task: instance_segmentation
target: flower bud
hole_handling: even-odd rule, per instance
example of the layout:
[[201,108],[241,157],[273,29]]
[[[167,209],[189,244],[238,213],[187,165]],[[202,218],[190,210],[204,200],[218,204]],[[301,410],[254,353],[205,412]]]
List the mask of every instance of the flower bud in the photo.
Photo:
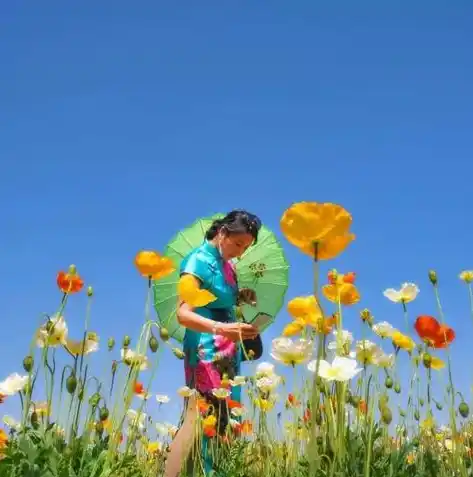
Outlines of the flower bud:
[[436,407],[440,412],[443,408],[443,405],[441,403],[437,402],[436,403]]
[[387,406],[389,402],[389,398],[387,394],[384,394],[380,396],[378,403],[378,407],[380,411],[384,410],[382,409]]
[[113,360],[111,370],[112,370],[112,374],[115,374],[117,370],[118,366],[118,362],[115,360]]
[[69,267],[68,272],[70,275],[76,275],[77,273],[77,269],[75,265],[73,264],[72,263]]
[[160,328],[159,332],[161,340],[165,342],[167,342],[169,339],[169,333],[167,329],[165,328]]
[[25,371],[29,373],[33,368],[34,364],[34,360],[32,356],[30,355],[28,356],[26,356],[23,361],[23,367]]
[[414,412],[414,419],[417,421],[421,420],[420,419],[420,414],[418,410],[416,409]]
[[111,351],[112,351],[115,345],[115,339],[112,337],[108,339],[108,350]]
[[33,411],[31,415],[30,420],[31,424],[34,429],[38,429],[39,425],[39,420],[38,413],[35,411]]
[[401,392],[401,387],[399,383],[395,383],[394,387],[394,391],[398,394],[402,393]]
[[172,351],[175,356],[179,359],[181,359],[181,360],[185,358],[185,353],[181,350],[178,348],[173,348]]
[[424,364],[425,368],[429,369],[431,367],[432,361],[432,356],[428,353],[423,353],[422,359]]
[[95,429],[98,434],[102,434],[104,430],[104,427],[103,422],[100,421],[95,424]]
[[404,410],[400,409],[399,412],[400,416],[402,417],[406,417],[406,414]]
[[351,400],[351,403],[354,408],[358,408],[360,403],[360,398],[356,396],[353,396]]
[[392,421],[392,413],[388,406],[384,406],[381,412],[381,414],[382,422],[387,425],[389,425]]
[[434,270],[430,270],[428,273],[429,279],[432,284],[432,285],[436,286],[438,282],[437,274]]
[[88,286],[87,291],[87,295],[88,297],[92,297],[94,294],[93,288],[92,286]]
[[96,392],[91,396],[89,400],[89,404],[94,408],[96,408],[98,405],[100,401],[101,397],[100,393]]
[[77,380],[74,373],[71,373],[69,377],[66,380],[66,388],[69,393],[72,394],[74,393],[77,387]]
[[420,406],[423,407],[425,403],[424,399],[420,398],[419,401]]
[[131,338],[127,335],[123,338],[123,348],[126,349],[128,348],[131,342]]
[[392,378],[388,376],[387,376],[385,380],[385,387],[389,389],[391,389],[392,388],[394,383],[393,382]]
[[328,272],[328,280],[331,285],[335,285],[337,282],[338,274],[336,269],[333,269]]
[[100,409],[99,414],[100,419],[102,422],[107,420],[109,416],[109,412],[108,408],[104,406]]
[[463,418],[467,418],[469,414],[469,407],[467,403],[463,401],[463,402],[460,403],[458,410],[460,414]]
[[154,335],[151,335],[149,341],[149,346],[150,350],[154,353],[156,353],[159,347],[159,343],[157,339]]
[[363,322],[365,322],[370,326],[372,326],[374,319],[369,309],[364,309],[360,312],[360,316]]

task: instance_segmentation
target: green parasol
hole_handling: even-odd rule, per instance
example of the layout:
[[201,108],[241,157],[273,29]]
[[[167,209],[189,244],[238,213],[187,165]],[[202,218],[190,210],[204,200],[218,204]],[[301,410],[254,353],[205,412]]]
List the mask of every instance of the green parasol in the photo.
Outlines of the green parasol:
[[[239,287],[255,289],[258,304],[254,307],[249,305],[242,305],[240,309],[244,321],[248,323],[255,322],[261,330],[265,329],[274,321],[277,314],[282,308],[286,291],[288,286],[288,273],[289,267],[283,250],[276,236],[267,227],[262,226],[260,230],[257,243],[251,246],[240,258],[235,261]],[[160,326],[166,328],[171,336],[179,342],[183,341],[185,330],[178,322],[176,315],[178,300],[179,267],[182,260],[190,251],[201,245],[204,240],[206,232],[215,219],[223,217],[221,213],[210,217],[202,218],[194,222],[191,226],[180,232],[169,242],[165,249],[164,254],[175,262],[177,269],[174,273],[153,283],[154,303]]]

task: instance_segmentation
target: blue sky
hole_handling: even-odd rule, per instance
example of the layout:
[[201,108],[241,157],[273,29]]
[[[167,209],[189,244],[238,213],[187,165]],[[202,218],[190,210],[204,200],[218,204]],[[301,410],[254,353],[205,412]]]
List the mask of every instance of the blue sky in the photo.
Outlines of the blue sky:
[[[113,2],[78,2],[4,3],[0,17],[2,72],[0,79],[0,166],[2,299],[0,309],[3,331],[0,377],[19,370],[41,312],[55,312],[60,298],[54,282],[57,271],[75,262],[86,281],[97,290],[91,323],[104,342],[96,361],[100,370],[110,358],[104,349],[107,336],[136,335],[142,324],[145,288],[133,265],[134,254],[141,248],[162,249],[175,232],[200,216],[241,207],[251,210],[279,235],[279,218],[286,207],[298,200],[339,202],[353,214],[356,240],[339,259],[322,267],[356,271],[363,301],[345,314],[346,326],[360,336],[359,309],[369,306],[376,318],[403,327],[402,311],[383,297],[382,290],[414,280],[422,291],[412,307],[412,315],[437,312],[426,272],[434,267],[439,275],[447,320],[456,328],[458,337],[452,350],[456,377],[466,386],[472,372],[461,363],[470,360],[472,327],[466,291],[456,276],[470,266],[472,224],[470,218],[473,104],[472,7],[471,2],[327,2],[186,2],[179,4],[145,1],[135,4],[120,0]],[[311,262],[283,240],[291,268],[288,298],[312,292]],[[181,364],[165,353],[152,391],[172,394],[182,382]],[[73,336],[81,336],[86,297],[74,297],[66,315]],[[265,336],[266,350],[288,320],[285,310]],[[11,412],[16,404],[8,402],[4,409]]]

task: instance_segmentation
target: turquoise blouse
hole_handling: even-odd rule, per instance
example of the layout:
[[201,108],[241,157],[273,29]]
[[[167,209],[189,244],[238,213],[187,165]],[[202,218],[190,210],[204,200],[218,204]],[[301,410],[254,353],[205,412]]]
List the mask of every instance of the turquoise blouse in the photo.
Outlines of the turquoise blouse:
[[[195,308],[195,312],[209,319],[213,319],[212,309],[224,309],[227,314],[226,322],[232,322],[236,321],[235,310],[235,306],[237,302],[238,290],[238,286],[226,278],[224,268],[224,262],[218,249],[206,239],[203,244],[195,249],[182,261],[180,269],[180,274],[190,274],[198,278],[202,284],[202,288],[206,289],[215,295],[217,299],[204,307]],[[214,336],[211,334],[197,332],[186,328],[184,340],[184,347],[187,352],[190,366],[195,366],[199,357],[202,359],[211,361],[215,352],[214,347]],[[200,357],[196,356],[198,351],[200,351]]]

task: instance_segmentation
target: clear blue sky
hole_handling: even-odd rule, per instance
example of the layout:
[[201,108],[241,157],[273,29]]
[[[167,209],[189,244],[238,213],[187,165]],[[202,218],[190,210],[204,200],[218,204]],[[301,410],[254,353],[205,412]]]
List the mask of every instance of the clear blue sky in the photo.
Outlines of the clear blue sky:
[[[418,283],[422,291],[412,307],[413,315],[436,312],[427,277],[429,267],[438,270],[447,318],[459,333],[453,351],[457,379],[470,379],[471,337],[473,332],[466,292],[456,276],[462,269],[471,267],[471,201],[473,98],[473,4],[465,0],[450,2],[293,2],[132,2],[120,0],[112,2],[4,2],[0,8],[0,78],[1,322],[3,326],[0,377],[18,370],[41,312],[54,312],[60,297],[55,285],[55,273],[73,263],[96,291],[92,324],[103,340],[98,363],[106,363],[106,337],[137,333],[143,320],[144,285],[133,267],[134,254],[141,248],[163,249],[170,237],[197,217],[238,207],[248,208],[279,234],[279,219],[284,209],[296,200],[331,201],[344,205],[353,215],[357,240],[338,260],[323,266],[356,271],[363,301],[345,316],[345,324],[359,336],[359,309],[369,307],[377,318],[403,327],[402,311],[383,297],[382,290],[408,280]],[[288,298],[311,292],[311,261],[284,242],[292,268]],[[166,354],[153,391],[171,393],[182,383],[181,364]],[[80,337],[86,297],[75,297],[66,316],[73,335]],[[279,334],[289,317],[283,311],[265,341]]]

